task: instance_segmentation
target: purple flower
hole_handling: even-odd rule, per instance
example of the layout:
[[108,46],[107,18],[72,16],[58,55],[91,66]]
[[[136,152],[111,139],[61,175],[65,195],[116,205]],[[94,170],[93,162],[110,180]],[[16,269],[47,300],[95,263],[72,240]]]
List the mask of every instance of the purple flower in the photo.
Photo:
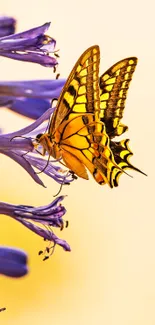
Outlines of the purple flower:
[[7,107],[14,111],[30,118],[36,119],[42,115],[51,105],[52,100],[59,97],[62,89],[65,83],[65,79],[58,79],[54,80],[42,80],[20,81],[0,81],[0,106]]
[[28,273],[27,260],[27,255],[24,251],[10,247],[0,246],[0,274],[1,274],[12,277],[21,277],[27,274]]
[[6,57],[11,58],[17,60],[26,61],[40,64],[47,67],[55,67],[58,63],[55,57],[49,55],[49,53],[54,53],[56,43],[55,39],[52,38],[44,34],[48,29],[51,23],[45,23],[44,25],[31,29],[21,33],[17,33],[13,35],[2,37],[0,39],[0,55]]
[[[66,213],[66,209],[60,203],[64,198],[64,195],[57,198],[47,206],[37,207],[21,205],[13,205],[1,202],[0,203],[0,214],[4,214],[9,216],[21,223],[29,229],[49,242],[49,246],[45,249],[44,253],[51,255],[56,245],[62,246],[65,251],[71,251],[70,247],[66,241],[58,238],[53,232],[51,227],[55,227],[61,230],[63,229],[65,225],[68,226],[68,222],[65,223],[62,217]],[[42,226],[42,228],[35,224],[38,223]],[[43,253],[43,251],[39,251],[39,255]],[[43,258],[47,259],[48,255]],[[51,243],[53,244],[51,247]]]
[[39,117],[47,110],[51,107],[51,103],[50,101],[45,99],[31,98],[23,98],[13,99],[8,98],[0,97],[0,107],[6,107],[15,112],[22,115],[32,119],[36,119]]
[[14,18],[6,16],[0,16],[0,37],[3,37],[9,35],[14,34],[15,31],[16,21]]
[[11,158],[23,167],[36,182],[41,185],[44,186],[44,185],[40,178],[33,168],[34,167],[42,171],[47,175],[51,177],[60,184],[64,185],[66,184],[70,184],[71,181],[73,181],[73,174],[60,168],[60,166],[55,165],[52,160],[47,163],[46,156],[40,159],[40,157],[35,149],[33,139],[41,132],[45,132],[47,125],[41,128],[41,124],[49,118],[54,109],[50,108],[39,118],[33,123],[27,127],[15,132],[7,134],[0,134],[0,153],[1,153]]

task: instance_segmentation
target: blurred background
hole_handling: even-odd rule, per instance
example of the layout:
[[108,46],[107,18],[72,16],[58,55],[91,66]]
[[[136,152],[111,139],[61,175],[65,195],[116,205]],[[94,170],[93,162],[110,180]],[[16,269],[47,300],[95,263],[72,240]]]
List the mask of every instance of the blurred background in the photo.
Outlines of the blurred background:
[[[118,188],[112,190],[106,186],[100,187],[90,176],[90,181],[79,179],[69,187],[63,187],[63,194],[67,195],[64,204],[68,211],[65,217],[69,222],[69,228],[57,233],[71,245],[72,252],[68,253],[57,247],[53,256],[44,263],[37,252],[45,247],[43,240],[10,218],[1,215],[0,238],[0,244],[19,247],[28,252],[30,272],[28,276],[16,280],[0,276],[0,307],[7,307],[6,311],[0,314],[0,324],[9,325],[43,324],[70,325],[102,324],[109,325],[155,325],[155,249],[154,166],[155,153],[154,142],[154,122],[155,118],[154,95],[155,77],[154,2],[150,0],[144,2],[131,0],[129,2],[121,0],[113,1],[70,0],[62,1],[35,1],[5,0],[1,5],[1,14],[13,16],[17,19],[17,30],[21,31],[38,26],[48,21],[52,22],[49,34],[57,39],[57,49],[60,49],[60,61],[59,70],[62,77],[67,77],[76,61],[85,49],[94,44],[100,44],[101,58],[100,70],[101,74],[113,64],[126,57],[136,56],[140,59],[129,90],[123,122],[129,126],[129,132],[123,136],[131,139],[130,146],[135,155],[131,160],[133,164],[147,173],[148,177],[132,172],[133,178],[123,175]],[[49,203],[59,188],[58,184],[45,176],[41,176],[47,187],[46,189],[36,184],[22,168],[8,158],[1,155],[0,160],[0,177],[1,181],[0,200],[16,204],[40,205]],[[0,57],[0,80],[48,79],[53,78],[52,69],[29,63],[24,63],[7,59]],[[7,132],[21,128],[31,123],[30,119],[24,118],[5,109],[0,109],[0,127]]]

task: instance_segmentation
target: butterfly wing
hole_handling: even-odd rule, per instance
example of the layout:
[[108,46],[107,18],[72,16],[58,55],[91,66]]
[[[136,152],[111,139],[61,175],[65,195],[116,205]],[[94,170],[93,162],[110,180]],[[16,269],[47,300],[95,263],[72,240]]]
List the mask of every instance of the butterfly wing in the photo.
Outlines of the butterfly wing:
[[111,149],[109,144],[110,140],[105,130],[105,125],[99,121],[97,122],[94,115],[87,115],[77,116],[70,120],[64,121],[61,126],[63,129],[61,140],[62,157],[68,167],[73,171],[79,176],[88,180],[88,176],[84,167],[85,165],[97,182],[102,185],[107,183],[111,187],[115,186],[113,182],[112,174],[114,169],[123,173],[123,170],[116,163]]
[[66,119],[72,119],[75,115],[80,114],[95,113],[95,111],[99,114],[100,99],[99,92],[99,72],[100,50],[98,45],[91,47],[84,52],[79,59],[72,70],[69,76],[58,100],[57,106],[52,118],[49,130],[50,135],[54,133],[62,122]]
[[128,127],[120,123],[123,116],[123,112],[128,89],[134,72],[137,64],[137,57],[131,57],[120,61],[107,70],[100,78],[100,102],[101,100],[100,109],[100,116],[101,120],[105,123],[106,127],[106,131],[110,138],[120,135],[126,131]]
[[129,139],[126,139],[119,142],[118,142],[111,140],[109,145],[113,153],[115,161],[118,167],[120,167],[120,169],[114,168],[116,169],[113,169],[111,177],[113,181],[114,186],[118,186],[118,184],[119,178],[125,169],[129,169],[137,171],[141,173],[146,176],[147,176],[146,174],[139,169],[135,167],[131,164],[129,160],[130,158],[133,154],[129,147]]

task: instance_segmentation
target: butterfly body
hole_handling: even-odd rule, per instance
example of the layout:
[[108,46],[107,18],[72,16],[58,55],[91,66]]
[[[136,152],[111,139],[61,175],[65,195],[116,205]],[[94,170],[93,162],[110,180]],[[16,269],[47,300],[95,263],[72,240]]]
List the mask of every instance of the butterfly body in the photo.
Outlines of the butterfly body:
[[88,180],[87,168],[98,183],[102,185],[107,183],[111,187],[118,186],[118,180],[120,175],[124,173],[126,168],[133,169],[142,172],[130,164],[129,159],[132,153],[128,146],[128,140],[123,140],[119,142],[112,141],[114,137],[122,134],[127,130],[127,126],[120,123],[123,113],[127,91],[137,62],[137,58],[127,58],[117,63],[109,69],[99,78],[99,72],[100,52],[98,45],[89,48],[83,53],[75,65],[70,74],[58,100],[57,106],[51,120],[48,132],[37,136],[36,141],[43,146],[43,156],[46,152],[56,159],[62,159],[64,164],[78,176]]

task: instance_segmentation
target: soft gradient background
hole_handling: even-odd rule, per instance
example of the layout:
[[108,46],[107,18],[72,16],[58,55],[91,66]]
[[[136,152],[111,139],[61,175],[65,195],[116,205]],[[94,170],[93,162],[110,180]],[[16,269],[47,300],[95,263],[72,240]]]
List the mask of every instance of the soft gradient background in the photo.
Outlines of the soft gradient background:
[[[49,34],[57,39],[57,46],[60,50],[61,59],[59,68],[62,77],[67,77],[75,62],[85,49],[94,44],[99,44],[101,49],[101,73],[119,60],[129,56],[138,56],[139,62],[128,95],[123,122],[129,126],[129,132],[123,137],[129,137],[134,155],[132,162],[147,173],[148,177],[133,172],[134,179],[125,175],[120,178],[120,187],[112,190],[107,186],[101,187],[92,180],[88,181],[78,180],[70,187],[64,187],[63,193],[68,195],[64,203],[68,210],[66,217],[69,222],[69,227],[59,234],[69,242],[72,248],[72,253],[67,253],[57,247],[54,256],[49,260],[45,262],[37,255],[39,249],[44,248],[44,242],[34,234],[30,232],[21,225],[5,216],[1,216],[0,237],[0,244],[15,246],[22,248],[28,252],[30,260],[29,264],[30,272],[28,276],[20,280],[14,280],[0,276],[0,307],[7,307],[6,311],[0,314],[0,324],[9,325],[46,324],[65,325],[92,325],[96,324],[115,325],[155,325],[155,226],[154,167],[155,153],[154,140],[155,106],[154,102],[155,88],[155,44],[154,1],[122,0],[112,1],[70,0],[62,1],[42,0],[10,1],[6,0],[1,3],[1,13],[15,16],[18,21],[18,32],[51,21],[52,25]],[[50,203],[59,186],[42,174],[42,178],[47,185],[47,189],[42,188],[33,181],[25,171],[8,158],[0,156],[0,175],[1,183],[0,200],[18,204],[40,205]],[[34,64],[18,62],[0,57],[0,80],[13,80],[43,78],[52,78],[52,70]],[[0,125],[7,131],[12,131],[27,125],[32,121],[5,110],[0,109]]]

